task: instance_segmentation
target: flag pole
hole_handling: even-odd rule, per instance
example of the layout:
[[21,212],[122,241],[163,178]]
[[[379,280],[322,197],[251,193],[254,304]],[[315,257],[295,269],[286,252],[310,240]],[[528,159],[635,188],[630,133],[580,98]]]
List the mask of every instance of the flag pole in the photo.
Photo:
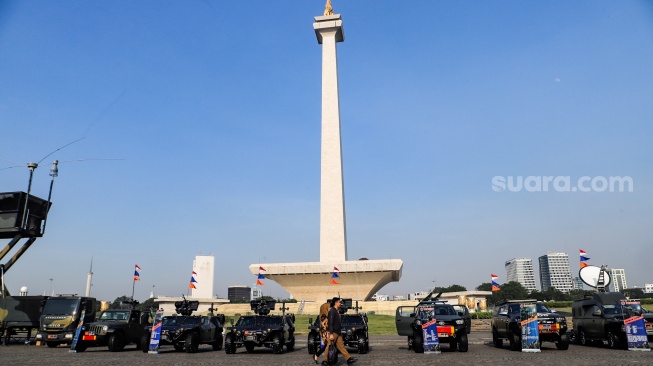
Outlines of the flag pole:
[[134,275],[132,290],[131,300],[133,303],[134,297],[135,284],[136,280]]

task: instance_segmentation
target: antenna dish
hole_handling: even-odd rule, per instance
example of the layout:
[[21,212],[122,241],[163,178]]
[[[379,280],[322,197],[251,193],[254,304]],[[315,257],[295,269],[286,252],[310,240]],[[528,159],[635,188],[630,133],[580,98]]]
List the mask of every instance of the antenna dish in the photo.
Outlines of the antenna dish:
[[[593,266],[589,265],[580,269],[579,276],[584,283],[589,286],[593,288],[597,288],[600,272],[601,274],[602,267]],[[611,282],[610,272],[603,270],[603,278],[604,282],[603,286],[607,287]]]

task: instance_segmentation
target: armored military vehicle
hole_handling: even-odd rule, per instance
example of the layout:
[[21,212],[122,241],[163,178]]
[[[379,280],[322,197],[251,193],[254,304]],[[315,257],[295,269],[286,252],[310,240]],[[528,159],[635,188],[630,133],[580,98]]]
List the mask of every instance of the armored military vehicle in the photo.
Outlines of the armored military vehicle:
[[294,314],[285,314],[286,308],[284,303],[281,308],[282,314],[277,316],[269,313],[275,309],[276,302],[273,300],[254,300],[250,302],[251,311],[252,309],[256,315],[241,316],[234,325],[232,320],[231,327],[228,328],[225,337],[225,353],[232,354],[236,352],[237,348],[244,347],[248,352],[252,352],[256,347],[264,347],[271,348],[274,354],[281,354],[284,350],[284,344],[288,351],[294,350],[295,340]]
[[48,296],[20,296],[14,297],[10,296],[6,296],[0,299],[0,341],[6,345],[10,344],[13,341],[21,340],[29,343],[33,340],[31,337],[32,330],[39,329],[40,316],[42,307]]
[[84,323],[91,322],[95,319],[96,313],[96,299],[89,297],[82,297],[71,295],[61,295],[50,297],[46,300],[40,318],[40,327],[39,332],[36,336],[36,341],[45,341],[48,347],[56,347],[61,344],[70,343],[73,341],[75,331],[80,320],[82,310],[84,310]]
[[[214,310],[213,305],[209,310],[209,315],[203,316],[192,316],[191,314],[199,308],[199,301],[190,301],[182,296],[183,300],[175,302],[177,316],[167,316],[162,319],[160,345],[173,345],[175,350],[190,353],[197,352],[200,344],[210,344],[214,350],[221,350],[223,345],[223,324],[225,320],[224,314],[213,315]],[[152,326],[150,325],[145,328],[145,332],[141,337],[141,350],[146,353],[148,351]]]

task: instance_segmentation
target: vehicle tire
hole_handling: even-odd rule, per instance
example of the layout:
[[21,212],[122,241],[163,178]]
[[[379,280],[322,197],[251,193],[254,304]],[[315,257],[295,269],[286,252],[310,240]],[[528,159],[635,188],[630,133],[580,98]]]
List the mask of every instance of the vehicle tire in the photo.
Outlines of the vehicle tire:
[[468,339],[467,334],[463,334],[459,337],[458,346],[458,351],[461,352],[467,352],[468,350]]
[[412,347],[415,353],[424,353],[424,351],[422,337],[421,335],[417,335],[413,337],[413,340]]
[[617,337],[613,332],[609,330],[606,335],[608,347],[614,349],[619,348],[619,341]]
[[559,350],[568,350],[569,346],[569,339],[567,334],[564,334],[560,336],[560,340],[557,342],[556,343],[556,348]]
[[200,341],[200,337],[198,333],[193,331],[187,334],[185,340],[184,349],[186,353],[193,353],[198,351],[198,349]]
[[294,350],[295,342],[295,338],[294,334],[290,337],[292,337],[291,341],[290,341],[286,344],[286,348],[288,352],[290,352]]
[[57,342],[46,342],[47,347],[51,348],[55,348],[58,347],[59,343]]
[[146,333],[141,336],[140,345],[142,352],[147,353],[149,349],[150,339],[150,334]]
[[496,329],[493,329],[492,331],[493,343],[494,347],[498,348],[502,348],[503,346],[503,339],[499,338],[498,333]]
[[368,352],[368,346],[369,342],[367,338],[363,335],[358,338],[358,341],[357,350],[359,354],[364,354]]
[[516,334],[511,334],[510,337],[510,346],[511,350],[516,351],[521,351],[521,343],[520,336]]
[[449,350],[452,351],[456,351],[458,348],[458,343],[456,339],[454,339],[449,342]]
[[125,346],[125,342],[124,337],[121,333],[112,333],[108,338],[108,347],[109,351],[114,352],[122,351],[123,350]]
[[218,337],[212,344],[212,346],[213,350],[218,351],[222,349],[223,345],[223,335],[221,334],[220,333]]
[[283,353],[283,349],[284,341],[282,335],[278,332],[274,337],[273,339],[272,350],[274,354],[281,354]]
[[236,346],[234,337],[235,337],[233,333],[228,333],[225,337],[224,341],[224,345],[225,353],[228,354],[232,354],[236,353]]
[[578,341],[581,345],[586,346],[590,345],[589,344],[589,341],[586,336],[585,331],[581,328],[578,333]]
[[319,342],[320,344],[319,336],[315,332],[311,332],[308,336],[307,345],[308,353],[312,355],[316,353]]
[[173,346],[176,351],[180,352],[184,351],[184,345],[179,343],[174,343]]
[[255,348],[255,343],[251,342],[246,342],[244,343],[246,351],[249,353],[253,352],[253,351]]

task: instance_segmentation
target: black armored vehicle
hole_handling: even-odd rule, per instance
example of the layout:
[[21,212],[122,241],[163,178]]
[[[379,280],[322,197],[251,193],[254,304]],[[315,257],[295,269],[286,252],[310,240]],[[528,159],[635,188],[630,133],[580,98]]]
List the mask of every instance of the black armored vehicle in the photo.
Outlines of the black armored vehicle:
[[495,305],[492,316],[491,325],[494,346],[499,348],[503,347],[503,340],[508,340],[511,350],[522,351],[522,311],[525,305],[531,305],[535,304],[537,313],[539,342],[554,342],[558,350],[567,350],[569,347],[568,329],[565,317],[548,308],[542,303],[535,300],[508,300]]
[[138,350],[141,346],[141,341],[144,334],[149,334],[146,330],[147,326],[152,324],[152,317],[149,311],[142,311],[133,309],[115,309],[103,311],[98,319],[94,322],[83,325],[81,338],[77,343],[75,350],[81,353],[90,346],[107,346],[110,352],[114,352],[123,350],[125,346],[131,343],[135,343]]
[[[209,310],[211,314],[203,316],[191,314],[198,309],[199,301],[189,301],[182,296],[184,300],[175,302],[177,316],[167,316],[162,319],[160,345],[172,345],[178,351],[184,351],[188,353],[192,353],[197,351],[200,344],[208,344],[212,345],[213,350],[221,350],[223,343],[223,325],[225,318],[224,314],[213,315],[214,310],[213,305]],[[141,351],[148,352],[152,327],[148,326],[141,340]]]
[[275,309],[276,302],[273,300],[252,300],[249,305],[256,315],[251,315],[241,316],[234,325],[232,321],[231,327],[228,328],[225,337],[225,352],[228,354],[234,354],[237,349],[244,346],[247,352],[251,352],[257,347],[264,347],[271,348],[274,354],[282,354],[284,349],[285,344],[287,351],[293,351],[295,344],[295,339],[294,314],[286,314],[285,302],[280,309],[283,313],[280,315],[274,315],[269,313]]
[[395,321],[398,334],[404,336],[408,336],[408,348],[417,353],[423,353],[424,349],[422,325],[435,319],[437,326],[437,333],[440,344],[448,343],[451,350],[457,350],[461,352],[468,352],[468,334],[470,330],[465,318],[459,314],[457,310],[451,305],[439,300],[440,293],[433,299],[431,299],[432,292],[416,306],[401,306],[397,308]]
[[[363,308],[358,306],[358,300],[354,308],[352,299],[342,299],[342,304],[339,310],[341,317],[341,323],[342,327],[341,334],[345,346],[357,349],[358,354],[364,354],[369,352],[368,318],[366,314],[358,312]],[[319,317],[314,320],[309,319],[308,349],[309,354],[315,354],[321,342],[319,331],[320,322]],[[347,314],[349,309],[355,310],[356,314]]]
[[621,301],[626,299],[622,293],[616,292],[597,292],[586,298],[574,301],[572,305],[573,326],[576,337],[576,341],[582,345],[588,345],[595,344],[602,345],[604,341],[607,341],[608,346],[612,348],[625,348],[627,344],[625,330],[623,313]]

